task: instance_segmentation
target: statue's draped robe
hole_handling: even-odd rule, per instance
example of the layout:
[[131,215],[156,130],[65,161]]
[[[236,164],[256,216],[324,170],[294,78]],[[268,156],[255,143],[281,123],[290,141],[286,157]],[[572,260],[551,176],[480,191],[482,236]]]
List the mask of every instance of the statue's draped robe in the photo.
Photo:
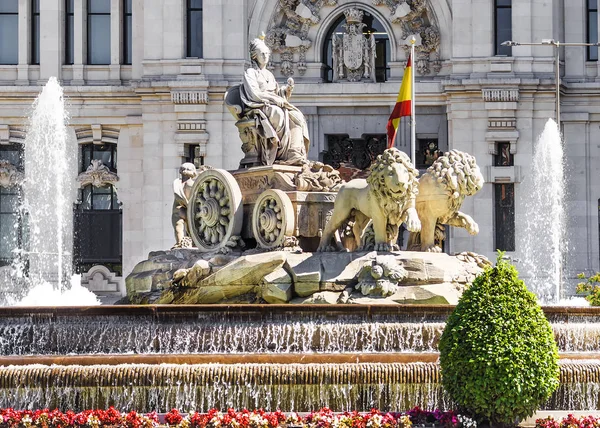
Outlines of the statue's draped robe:
[[174,180],[173,185],[174,197],[172,217],[172,223],[174,227],[178,220],[187,218],[187,208],[189,201],[189,194],[191,190],[191,186],[186,186],[186,182],[181,180],[183,179],[179,178]]
[[[249,68],[244,75],[240,93],[241,99],[244,105],[244,110],[252,109],[255,113],[257,130],[263,138],[258,151],[262,165],[271,165],[275,162],[291,165],[300,165],[306,162],[308,149],[310,144],[307,124],[302,112],[288,102],[285,87],[280,88],[271,72],[266,69]],[[282,107],[278,107],[275,103],[270,101],[269,97],[274,94],[282,97],[286,101]]]

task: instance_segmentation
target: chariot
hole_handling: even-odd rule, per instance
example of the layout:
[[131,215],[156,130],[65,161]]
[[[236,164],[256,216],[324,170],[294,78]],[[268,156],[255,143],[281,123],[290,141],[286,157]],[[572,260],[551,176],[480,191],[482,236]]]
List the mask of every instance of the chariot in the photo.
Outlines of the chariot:
[[194,183],[188,205],[187,218],[188,231],[196,247],[202,251],[209,252],[234,245],[236,237],[240,236],[247,242],[256,242],[256,247],[266,250],[298,246],[307,251],[314,251],[318,246],[319,239],[327,221],[331,215],[337,192],[313,191],[300,191],[296,179],[301,173],[302,167],[279,165],[253,167],[230,172],[220,169],[209,169],[200,173]]

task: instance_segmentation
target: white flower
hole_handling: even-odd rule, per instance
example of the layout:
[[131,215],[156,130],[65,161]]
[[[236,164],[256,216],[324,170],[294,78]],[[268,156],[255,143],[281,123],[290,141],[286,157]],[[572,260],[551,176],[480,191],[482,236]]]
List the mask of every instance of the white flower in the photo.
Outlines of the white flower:
[[466,428],[477,428],[477,424],[476,421],[464,415],[457,415],[457,418],[459,422],[461,427]]

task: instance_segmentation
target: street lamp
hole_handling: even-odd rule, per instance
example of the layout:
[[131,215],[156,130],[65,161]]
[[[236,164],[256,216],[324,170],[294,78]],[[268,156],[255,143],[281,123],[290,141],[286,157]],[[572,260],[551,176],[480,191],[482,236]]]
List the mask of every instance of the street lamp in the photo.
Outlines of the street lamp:
[[565,43],[557,41],[553,39],[542,39],[542,42],[528,43],[523,43],[509,40],[502,43],[500,45],[509,47],[518,46],[525,46],[546,45],[553,46],[555,51],[555,69],[556,91],[556,121],[560,130],[560,65],[559,50],[560,46],[600,46],[600,43]]

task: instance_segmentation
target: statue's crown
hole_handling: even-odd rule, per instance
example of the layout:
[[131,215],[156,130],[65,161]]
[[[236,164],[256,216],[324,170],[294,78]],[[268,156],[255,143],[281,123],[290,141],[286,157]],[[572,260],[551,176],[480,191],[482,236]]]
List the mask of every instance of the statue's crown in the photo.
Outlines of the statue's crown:
[[346,19],[346,23],[350,24],[357,23],[361,23],[364,15],[363,11],[355,8],[349,8],[344,11],[345,19]]

